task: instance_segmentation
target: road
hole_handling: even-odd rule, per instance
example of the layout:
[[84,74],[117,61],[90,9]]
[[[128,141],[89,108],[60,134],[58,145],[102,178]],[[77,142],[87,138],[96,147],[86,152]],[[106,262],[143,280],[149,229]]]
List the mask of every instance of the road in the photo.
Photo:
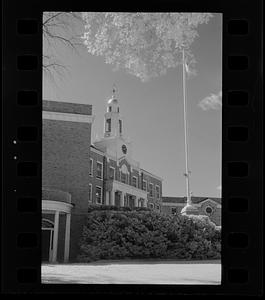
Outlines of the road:
[[196,262],[162,261],[149,262],[141,261],[128,262],[126,261],[106,261],[86,264],[42,264],[42,283],[57,284],[59,283],[64,284],[122,284],[203,284],[216,285],[221,284],[221,265],[220,261],[200,261]]

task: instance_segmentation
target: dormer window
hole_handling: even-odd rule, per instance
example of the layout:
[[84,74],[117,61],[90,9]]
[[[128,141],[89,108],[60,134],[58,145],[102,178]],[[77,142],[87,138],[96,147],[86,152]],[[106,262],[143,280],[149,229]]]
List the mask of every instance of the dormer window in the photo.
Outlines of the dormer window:
[[112,107],[110,105],[108,108],[108,112],[111,112],[112,111]]

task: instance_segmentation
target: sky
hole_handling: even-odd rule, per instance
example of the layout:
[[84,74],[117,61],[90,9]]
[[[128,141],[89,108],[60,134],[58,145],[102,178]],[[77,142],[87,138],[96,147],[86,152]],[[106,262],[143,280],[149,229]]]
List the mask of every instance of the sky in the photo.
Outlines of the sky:
[[[92,144],[96,137],[103,137],[103,122],[107,101],[111,98],[113,83],[117,88],[117,96],[124,121],[124,135],[132,141],[133,158],[140,162],[140,167],[163,178],[162,192],[163,196],[173,196],[182,197],[186,195],[185,177],[182,175],[185,171],[184,136],[182,77],[182,66],[168,69],[167,74],[144,82],[123,70],[113,71],[113,66],[104,62],[104,57],[90,55],[84,46],[79,48],[78,54],[60,44],[55,44],[54,49],[60,58],[60,62],[67,67],[67,71],[60,75],[55,73],[51,76],[43,74],[43,99],[57,101],[87,104],[91,104],[95,120],[92,125]],[[193,196],[208,197],[221,197],[221,155],[222,123],[221,106],[222,74],[222,14],[215,14],[207,24],[198,25],[198,36],[195,40],[191,49],[197,61],[196,66],[197,75],[187,79],[187,109],[189,156],[189,168],[191,172],[190,185]],[[82,36],[84,29],[82,25],[75,28],[78,35]]]

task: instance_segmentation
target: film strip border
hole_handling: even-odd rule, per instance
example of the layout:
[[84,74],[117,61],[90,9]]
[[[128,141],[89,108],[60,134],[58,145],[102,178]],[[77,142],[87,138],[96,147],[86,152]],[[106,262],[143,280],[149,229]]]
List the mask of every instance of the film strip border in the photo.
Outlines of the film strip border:
[[[193,291],[208,293],[223,293],[260,294],[262,290],[261,254],[262,248],[261,232],[262,228],[261,212],[262,206],[261,197],[262,160],[261,136],[262,91],[261,72],[261,37],[256,34],[261,32],[261,19],[257,10],[253,9],[252,13],[257,15],[259,22],[255,22],[253,15],[249,18],[245,10],[245,17],[239,17],[239,12],[231,16],[226,7],[223,15],[223,144],[222,217],[223,221],[222,268],[222,286],[194,287]],[[41,116],[42,89],[40,80],[42,59],[41,38],[42,29],[40,11],[29,11],[26,17],[16,13],[16,22],[10,23],[5,19],[4,25],[11,27],[5,33],[4,66],[4,146],[4,188],[2,246],[2,267],[4,271],[3,286],[5,292],[31,292],[45,290],[40,284],[41,248]],[[179,286],[170,287],[172,292],[190,293],[190,287]],[[161,288],[152,286],[153,294]],[[142,286],[142,292],[151,290]],[[118,288],[111,287],[113,293]]]

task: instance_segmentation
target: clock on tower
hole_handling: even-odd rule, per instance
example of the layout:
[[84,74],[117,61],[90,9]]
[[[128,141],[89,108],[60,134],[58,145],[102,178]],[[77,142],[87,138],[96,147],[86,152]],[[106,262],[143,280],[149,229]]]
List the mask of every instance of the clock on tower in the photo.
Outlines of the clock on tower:
[[122,151],[125,155],[127,152],[127,148],[125,144],[123,144],[122,147]]

